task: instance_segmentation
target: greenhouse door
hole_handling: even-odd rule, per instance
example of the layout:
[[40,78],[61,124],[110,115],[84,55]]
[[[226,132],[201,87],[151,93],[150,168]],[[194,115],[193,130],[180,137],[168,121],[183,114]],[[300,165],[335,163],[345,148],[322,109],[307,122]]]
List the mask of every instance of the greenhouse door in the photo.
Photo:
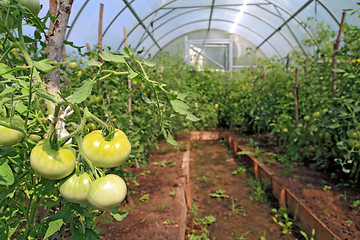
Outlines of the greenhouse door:
[[185,51],[187,64],[196,66],[200,71],[205,66],[209,66],[215,69],[221,69],[226,71],[228,70],[232,71],[232,61],[233,57],[232,44],[232,39],[220,39],[198,40],[188,40],[187,35],[185,38]]

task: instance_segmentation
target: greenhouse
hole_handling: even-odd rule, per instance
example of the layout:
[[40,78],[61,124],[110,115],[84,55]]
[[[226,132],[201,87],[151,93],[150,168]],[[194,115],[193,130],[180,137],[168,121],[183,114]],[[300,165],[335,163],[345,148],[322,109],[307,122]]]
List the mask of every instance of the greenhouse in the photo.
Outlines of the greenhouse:
[[0,0],[0,239],[85,239],[226,240],[351,240],[360,239],[360,2],[356,0],[240,0],[236,1],[220,0]]

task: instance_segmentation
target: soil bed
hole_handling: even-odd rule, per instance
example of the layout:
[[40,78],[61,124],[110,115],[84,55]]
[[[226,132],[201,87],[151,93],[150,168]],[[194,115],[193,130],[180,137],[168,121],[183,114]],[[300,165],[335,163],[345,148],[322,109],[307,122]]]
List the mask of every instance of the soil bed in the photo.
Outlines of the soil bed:
[[[324,173],[311,169],[303,167],[294,167],[290,169],[285,169],[275,162],[269,161],[267,157],[262,156],[258,154],[257,159],[265,163],[280,180],[284,187],[288,189],[319,219],[333,232],[342,240],[347,240],[360,239],[360,207],[354,208],[351,206],[355,201],[360,199],[360,189],[355,187],[346,187],[342,184],[338,184],[335,180],[331,179]],[[265,149],[268,152],[276,152],[275,147],[269,147],[260,137],[256,139],[260,143],[258,152]],[[245,146],[249,141],[249,137],[236,137],[237,144]]]
[[[262,196],[256,195],[255,189],[251,189],[249,185],[254,185],[260,186],[253,177],[246,173],[247,171],[245,167],[239,167],[232,156],[231,152],[217,141],[193,141],[191,152],[191,192],[193,208],[189,211],[187,235],[199,236],[205,233],[212,239],[230,240],[235,239],[263,239],[271,240],[285,239],[296,239],[290,234],[282,234],[282,230],[278,224],[274,222],[272,218],[274,214],[268,205],[266,195],[264,191]],[[209,224],[203,223],[213,215],[213,223]],[[264,203],[255,202],[256,198]]]

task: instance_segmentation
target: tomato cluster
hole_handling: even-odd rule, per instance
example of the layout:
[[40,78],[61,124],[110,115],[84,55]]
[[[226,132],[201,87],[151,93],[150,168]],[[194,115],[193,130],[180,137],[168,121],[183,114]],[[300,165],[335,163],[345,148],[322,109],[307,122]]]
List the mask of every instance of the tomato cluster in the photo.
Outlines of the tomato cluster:
[[[75,150],[68,145],[56,148],[53,146],[51,137],[39,141],[32,150],[30,156],[30,162],[32,169],[40,176],[52,180],[60,180],[66,178],[60,185],[60,193],[63,198],[70,202],[79,203],[88,203],[96,209],[101,210],[108,210],[112,209],[124,200],[127,192],[126,183],[122,178],[114,174],[110,174],[106,175],[102,174],[98,175],[96,171],[89,174],[81,169],[72,174],[76,168],[77,163]],[[93,131],[86,135],[83,140],[80,149],[85,158],[89,160],[91,165],[102,168],[111,168],[121,166],[128,158],[131,151],[131,144],[124,132],[115,128],[113,133],[108,136],[104,136],[102,131],[98,130]],[[11,126],[21,128],[25,122],[20,117],[14,116],[11,122],[7,119],[1,119],[1,123],[10,124],[10,127],[0,125],[0,146],[13,146],[24,140],[24,133],[11,127]]]

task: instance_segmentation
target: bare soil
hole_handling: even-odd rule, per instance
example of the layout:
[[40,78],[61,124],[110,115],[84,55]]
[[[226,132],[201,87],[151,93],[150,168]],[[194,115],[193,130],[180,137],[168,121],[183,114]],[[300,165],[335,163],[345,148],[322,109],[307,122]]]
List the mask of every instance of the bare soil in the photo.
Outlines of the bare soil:
[[[121,206],[120,211],[129,211],[128,215],[123,221],[110,224],[101,222],[102,234],[102,239],[162,239],[185,239],[188,234],[199,235],[204,232],[204,227],[211,239],[259,239],[259,236],[265,236],[265,239],[301,239],[301,237],[281,234],[281,228],[271,220],[274,215],[269,206],[250,201],[249,188],[247,184],[247,177],[230,174],[237,166],[227,148],[218,146],[216,141],[208,142],[203,150],[199,150],[200,145],[191,148],[191,200],[196,203],[198,208],[196,217],[191,214],[191,208],[187,209],[185,198],[185,179],[181,168],[183,156],[188,145],[188,135],[177,140],[182,143],[182,147],[173,147],[166,143],[160,143],[158,148],[151,154],[149,166],[131,169],[136,177],[136,181],[129,184],[133,204],[125,203]],[[360,190],[354,188],[339,186],[324,174],[310,169],[300,168],[293,168],[290,172],[286,172],[277,164],[270,161],[267,165],[273,169],[288,188],[322,221],[343,240],[351,240],[360,239],[360,208],[355,209],[351,207],[355,200],[360,200]],[[214,223],[205,226],[197,223],[195,218],[201,219],[212,214],[216,219]],[[213,198],[208,195],[214,193],[221,188],[225,189],[228,197],[222,198]],[[242,144],[246,144],[248,139],[243,138]],[[183,215],[186,208],[188,217]],[[210,155],[202,156],[207,151]],[[220,166],[215,162],[221,161]]]

